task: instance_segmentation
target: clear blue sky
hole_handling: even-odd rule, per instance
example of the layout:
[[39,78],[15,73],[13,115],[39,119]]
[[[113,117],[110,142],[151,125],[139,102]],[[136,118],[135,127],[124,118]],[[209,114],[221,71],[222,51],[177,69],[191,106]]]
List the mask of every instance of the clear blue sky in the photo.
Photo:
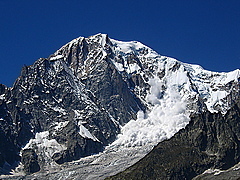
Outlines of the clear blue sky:
[[81,36],[87,37],[100,32],[109,34],[110,37],[119,40],[134,40],[139,41],[152,48],[162,55],[170,56],[187,63],[198,64],[208,70],[217,71],[229,71],[240,68],[240,0],[123,0],[119,1],[109,0],[20,0],[0,0],[0,83],[11,86],[20,73],[23,64],[30,65],[39,58],[43,57],[47,57],[66,43],[75,38]]

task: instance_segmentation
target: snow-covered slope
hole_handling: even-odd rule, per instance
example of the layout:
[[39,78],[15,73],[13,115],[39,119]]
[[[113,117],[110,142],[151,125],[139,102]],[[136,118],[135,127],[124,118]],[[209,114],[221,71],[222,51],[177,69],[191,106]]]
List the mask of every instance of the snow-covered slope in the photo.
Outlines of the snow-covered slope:
[[148,143],[156,143],[172,136],[187,125],[190,119],[189,117],[190,113],[201,113],[207,109],[211,112],[222,112],[224,115],[234,102],[239,95],[239,89],[240,69],[227,73],[222,73],[207,71],[198,65],[194,65],[183,63],[175,59],[160,55],[148,47],[136,41],[128,42],[123,42],[111,39],[113,46],[113,51],[116,56],[112,61],[119,72],[124,76],[131,78],[136,77],[138,81],[143,81],[144,86],[142,87],[136,83],[132,91],[143,101],[148,108],[146,112],[139,111],[136,120],[132,120],[122,127],[121,133],[113,144],[116,145],[133,146],[138,145],[144,145]]

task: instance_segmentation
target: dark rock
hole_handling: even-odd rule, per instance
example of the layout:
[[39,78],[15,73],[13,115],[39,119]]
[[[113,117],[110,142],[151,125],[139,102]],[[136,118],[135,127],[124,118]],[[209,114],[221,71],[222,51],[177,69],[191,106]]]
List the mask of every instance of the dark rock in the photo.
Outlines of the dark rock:
[[31,174],[36,172],[40,170],[40,167],[38,163],[38,157],[34,150],[32,149],[24,149],[22,152],[22,156],[21,161],[24,167],[24,172],[27,174]]

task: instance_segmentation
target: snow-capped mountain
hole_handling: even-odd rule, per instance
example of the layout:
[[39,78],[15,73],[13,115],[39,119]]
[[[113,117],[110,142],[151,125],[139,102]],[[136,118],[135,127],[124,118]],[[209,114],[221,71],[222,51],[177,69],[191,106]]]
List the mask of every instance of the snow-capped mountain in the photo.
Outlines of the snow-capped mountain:
[[[42,171],[57,167],[64,162],[68,162],[103,151],[106,146],[117,148],[126,147],[133,147],[151,145],[170,138],[189,123],[191,113],[202,113],[206,111],[215,112],[220,112],[224,115],[233,106],[240,94],[240,69],[227,73],[220,73],[207,71],[197,65],[186,64],[175,59],[160,55],[148,47],[139,42],[134,41],[128,42],[123,42],[112,39],[104,34],[98,34],[87,38],[80,37],[69,42],[47,58],[41,58],[32,65],[23,67],[21,74],[11,89],[1,84],[0,91],[0,142],[0,165],[2,174],[6,173],[21,161],[19,168],[28,174],[42,170]],[[10,151],[2,145],[6,144],[12,150]]]

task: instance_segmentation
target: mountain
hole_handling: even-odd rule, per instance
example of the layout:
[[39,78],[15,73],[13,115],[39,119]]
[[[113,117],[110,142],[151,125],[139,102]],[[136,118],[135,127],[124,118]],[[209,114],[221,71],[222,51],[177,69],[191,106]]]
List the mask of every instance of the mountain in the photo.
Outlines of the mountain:
[[88,157],[103,151],[108,153],[126,148],[131,152],[142,147],[151,147],[164,140],[169,139],[181,129],[185,128],[189,123],[194,115],[203,117],[205,113],[217,114],[220,119],[225,117],[238,101],[240,93],[239,89],[240,69],[227,73],[220,73],[207,71],[197,65],[186,64],[175,59],[160,55],[148,47],[139,42],[134,41],[128,42],[122,42],[110,38],[105,34],[98,34],[87,38],[80,37],[69,42],[47,58],[41,58],[32,65],[23,67],[20,76],[11,88],[0,85],[0,174],[8,174],[17,167],[16,171],[31,174],[37,172],[49,172],[63,167],[69,162],[75,161],[83,157]]

